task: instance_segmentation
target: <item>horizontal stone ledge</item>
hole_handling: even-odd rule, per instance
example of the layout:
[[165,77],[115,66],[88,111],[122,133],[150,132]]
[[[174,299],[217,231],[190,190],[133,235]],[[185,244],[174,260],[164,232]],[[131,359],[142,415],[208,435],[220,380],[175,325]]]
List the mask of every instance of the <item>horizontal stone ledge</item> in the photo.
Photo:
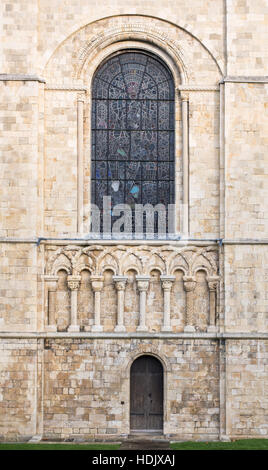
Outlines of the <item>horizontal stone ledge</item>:
[[164,245],[185,246],[189,245],[200,246],[215,245],[219,243],[219,240],[215,239],[189,239],[165,240],[143,239],[138,240],[122,239],[98,239],[72,238],[35,238],[31,239],[25,238],[0,237],[0,243],[30,243],[40,245],[40,244],[49,245],[67,245],[71,244],[78,245],[84,245],[86,246],[94,244],[103,245],[129,245],[133,246],[144,245],[155,245],[160,246]]
[[36,75],[18,74],[0,74],[0,81],[23,81],[21,82],[28,81],[36,81],[42,83],[46,83],[45,79],[37,76]]
[[220,89],[219,85],[198,85],[192,84],[194,85],[188,84],[189,85],[185,84],[186,85],[179,85],[177,89],[180,93],[181,91],[194,92],[219,92],[220,90]]
[[203,340],[210,339],[218,340],[227,339],[238,339],[242,340],[249,339],[253,340],[258,339],[268,340],[268,333],[203,333],[199,332],[187,333],[143,333],[117,333],[109,332],[111,333],[99,332],[94,333],[88,332],[24,332],[0,332],[0,338],[23,339],[47,339],[51,338],[58,339],[66,338],[73,339],[128,339],[205,339]]
[[89,239],[81,238],[45,238],[47,237],[25,238],[0,237],[0,243],[21,243],[53,245],[67,245],[71,244],[78,245],[88,245],[92,244],[105,245],[129,245],[133,246],[142,245],[156,245],[160,246],[165,245],[183,246],[192,245],[198,246],[217,245],[257,245],[259,244],[264,245],[268,244],[268,239],[182,239],[172,239],[168,240],[144,239],[137,240],[125,239],[99,239],[87,238]]
[[[207,84],[203,85],[191,84],[185,84],[187,85],[182,85],[178,86],[177,90],[180,91],[204,92],[208,91],[217,92],[219,91],[219,85],[215,85]],[[46,90],[57,91],[82,91],[87,92],[88,90],[87,88],[81,85],[71,84],[59,84],[47,83],[45,87]]]
[[268,239],[224,239],[220,241],[222,242],[220,243],[227,245],[253,245],[260,244],[264,245],[268,244]]
[[268,83],[268,76],[226,76],[219,82],[222,83],[264,83]]
[[43,338],[52,338],[56,339],[67,338],[72,339],[76,338],[87,339],[112,339],[116,338],[125,339],[167,339],[192,339],[216,339],[217,334],[213,333],[147,333],[115,333],[111,332],[109,333],[101,332],[103,333],[95,332],[97,333],[86,332],[88,333],[78,332],[73,333],[67,332],[51,332],[33,333],[4,332],[0,332],[0,338],[34,339]]
[[248,333],[244,332],[242,333],[231,332],[227,332],[218,334],[219,339],[261,339],[268,340],[268,333]]
[[22,238],[4,237],[0,237],[0,243],[22,243],[37,244],[38,240],[37,238],[31,238],[33,239],[26,238]]
[[87,88],[82,86],[83,85],[74,85],[70,84],[68,85],[52,84],[46,84],[45,89],[45,90],[50,91],[64,91],[85,92],[85,93],[87,92]]
[[57,245],[66,245],[70,244],[85,245],[92,245],[90,244],[99,245],[127,245],[131,246],[148,245],[152,245],[161,246],[165,245],[182,246],[192,245],[197,246],[217,245],[219,241],[215,239],[213,240],[200,240],[196,239],[190,240],[185,239],[177,240],[164,240],[142,239],[138,240],[120,239],[115,240],[107,239],[83,239],[75,240],[71,239],[67,240],[57,239],[44,239],[40,241],[40,244],[50,245],[48,244]]

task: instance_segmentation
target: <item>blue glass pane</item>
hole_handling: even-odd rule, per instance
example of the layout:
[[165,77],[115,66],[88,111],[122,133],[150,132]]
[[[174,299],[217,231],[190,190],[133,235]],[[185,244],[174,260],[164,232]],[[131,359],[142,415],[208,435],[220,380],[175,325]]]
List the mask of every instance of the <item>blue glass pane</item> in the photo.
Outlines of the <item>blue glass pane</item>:
[[110,101],[109,102],[109,122],[108,120],[109,129],[117,129],[115,130],[121,129],[125,130],[126,128],[126,115],[127,105],[125,100],[112,100]]
[[107,178],[107,162],[103,161],[97,161],[95,164],[95,177],[93,173],[93,176],[94,178],[99,181],[108,179]]
[[108,137],[109,141],[109,159],[114,160],[128,160],[129,158],[130,146],[130,133],[126,131],[109,131]]
[[125,167],[126,163],[123,161],[109,161],[108,164],[108,179],[111,180],[124,180],[125,178]]
[[158,181],[158,202],[162,204],[166,205],[172,202],[171,200],[170,202],[170,182],[166,181]]
[[131,132],[131,154],[130,156],[131,160],[137,160],[141,161],[142,160],[153,161],[157,160],[157,132],[149,131],[143,131],[139,132]]
[[170,152],[169,145],[170,136],[170,132],[166,131],[159,131],[158,134],[158,159],[160,160],[169,161]]
[[158,179],[161,180],[169,180],[170,178],[170,163],[168,162],[159,162],[158,165]]
[[110,197],[111,195],[112,207],[113,207],[118,204],[123,204],[124,202],[125,186],[125,182],[121,180],[114,180],[112,181],[108,181],[108,190]]
[[104,100],[98,101],[100,100],[96,100],[95,107],[96,110],[94,114],[96,114],[96,119],[95,123],[96,129],[106,129],[107,127],[108,121],[107,123],[108,117],[108,101]]
[[173,99],[173,97],[171,97],[170,90],[169,82],[168,81],[164,81],[158,85],[158,98],[162,100],[166,100]]
[[142,100],[142,129],[146,129],[155,130],[157,129],[158,114],[157,105],[157,101],[148,100],[144,100],[143,102]]
[[109,87],[109,99],[123,99],[127,98],[127,94],[125,90],[126,89],[124,89],[117,87],[117,83],[115,81],[113,85],[112,83]]
[[129,100],[127,103],[127,128],[131,130],[137,130],[141,129],[142,120],[141,113],[141,102],[136,100]]
[[107,61],[98,71],[94,79],[100,79],[108,83],[109,85],[114,78],[116,76],[121,72],[121,68],[120,63],[118,59],[118,56]]
[[153,99],[157,99],[158,97],[158,92],[157,85],[155,81],[151,76],[145,73],[144,75],[142,84],[140,89],[139,98]]
[[140,180],[141,178],[141,165],[143,165],[139,162],[127,162],[126,165],[126,174],[125,176],[126,180]]
[[135,208],[135,204],[141,204],[142,200],[142,185],[141,181],[135,180],[129,180],[127,181],[126,182],[126,186],[125,203],[130,205],[133,209]]
[[147,73],[151,75],[157,83],[161,83],[166,80],[168,80],[172,77],[168,69],[159,61],[151,57],[149,57],[148,62],[146,69]]
[[158,166],[157,162],[149,162],[147,163],[142,163],[142,177],[143,181],[156,181],[157,179],[157,170]]
[[107,159],[108,149],[108,136],[107,131],[95,131],[95,136],[96,140],[95,147],[95,156],[96,160],[105,160]]
[[103,196],[107,196],[107,182],[105,181],[95,181],[95,201],[92,201],[100,208],[104,207],[103,206]]
[[108,98],[108,83],[107,83],[102,80],[97,79],[97,76],[94,80],[92,95],[94,99],[98,98],[103,99]]
[[144,181],[142,187],[142,203],[145,204],[150,204],[155,205],[159,202],[157,186],[157,182],[149,181]]
[[159,101],[158,104],[158,115],[159,129],[162,130],[169,130],[170,126],[170,102],[168,101]]

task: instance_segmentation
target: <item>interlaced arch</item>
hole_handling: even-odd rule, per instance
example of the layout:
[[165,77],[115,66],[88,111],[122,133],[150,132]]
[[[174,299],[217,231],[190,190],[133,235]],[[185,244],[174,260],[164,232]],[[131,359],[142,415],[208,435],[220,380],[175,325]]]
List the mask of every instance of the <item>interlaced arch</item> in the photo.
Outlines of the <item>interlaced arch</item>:
[[113,208],[118,204],[128,204],[132,210],[132,230],[134,230],[134,210],[135,204],[151,204],[155,206],[161,202],[167,209],[168,204],[174,203],[174,82],[171,73],[162,60],[151,54],[133,50],[119,53],[107,60],[97,71],[93,80],[92,97],[92,202],[102,209],[103,196],[111,196],[111,211],[113,220]]

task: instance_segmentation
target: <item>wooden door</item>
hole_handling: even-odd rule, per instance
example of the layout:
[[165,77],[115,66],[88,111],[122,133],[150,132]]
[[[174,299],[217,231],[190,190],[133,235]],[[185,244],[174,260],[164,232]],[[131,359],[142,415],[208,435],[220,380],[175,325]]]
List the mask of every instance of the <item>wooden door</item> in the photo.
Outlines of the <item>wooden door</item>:
[[163,369],[160,361],[153,357],[145,355],[140,357],[134,361],[131,368],[130,387],[130,426],[131,430],[142,430],[146,431],[151,430],[161,430],[163,427]]

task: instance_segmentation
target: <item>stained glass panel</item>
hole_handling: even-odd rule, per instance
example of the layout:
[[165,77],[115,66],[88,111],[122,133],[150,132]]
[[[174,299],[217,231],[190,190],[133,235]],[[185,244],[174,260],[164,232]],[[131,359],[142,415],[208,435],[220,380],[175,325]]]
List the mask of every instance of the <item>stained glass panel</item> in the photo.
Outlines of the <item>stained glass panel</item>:
[[154,205],[161,203],[166,206],[174,201],[174,83],[171,73],[161,60],[149,54],[136,51],[119,53],[110,59],[98,69],[93,81],[92,94],[92,200],[102,211],[103,205],[103,196],[111,196],[111,213],[113,222],[113,209],[116,204],[129,204],[134,211],[135,204],[150,204]]

